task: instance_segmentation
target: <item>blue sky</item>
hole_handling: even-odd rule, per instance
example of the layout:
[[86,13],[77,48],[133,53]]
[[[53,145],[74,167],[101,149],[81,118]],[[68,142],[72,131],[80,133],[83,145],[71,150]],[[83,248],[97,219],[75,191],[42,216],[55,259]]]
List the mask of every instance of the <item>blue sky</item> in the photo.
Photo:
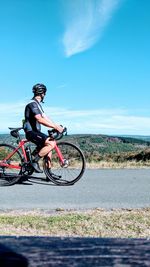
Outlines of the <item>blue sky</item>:
[[120,134],[150,135],[150,15],[150,0],[12,0],[0,1],[0,33],[1,37],[0,46],[0,88],[1,93],[0,102],[0,133],[8,133],[8,126],[19,127],[23,118],[24,106],[32,98],[32,86],[39,81],[47,86],[48,91],[43,108],[47,114],[56,122],[68,126],[68,133],[73,133]]

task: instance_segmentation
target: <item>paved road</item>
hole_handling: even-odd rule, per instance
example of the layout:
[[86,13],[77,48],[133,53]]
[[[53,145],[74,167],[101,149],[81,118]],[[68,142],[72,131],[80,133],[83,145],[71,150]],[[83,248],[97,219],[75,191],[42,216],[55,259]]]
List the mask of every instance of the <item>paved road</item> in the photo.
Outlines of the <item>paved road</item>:
[[102,169],[104,170],[86,170],[85,174],[81,180],[73,186],[63,187],[55,186],[51,184],[40,184],[42,181],[33,179],[31,182],[28,181],[23,184],[20,184],[9,187],[0,187],[0,209],[41,209],[54,210],[58,208],[71,209],[105,208],[131,208],[150,207],[150,169],[139,169],[137,170],[133,169],[129,170],[125,169],[118,169],[108,170]]

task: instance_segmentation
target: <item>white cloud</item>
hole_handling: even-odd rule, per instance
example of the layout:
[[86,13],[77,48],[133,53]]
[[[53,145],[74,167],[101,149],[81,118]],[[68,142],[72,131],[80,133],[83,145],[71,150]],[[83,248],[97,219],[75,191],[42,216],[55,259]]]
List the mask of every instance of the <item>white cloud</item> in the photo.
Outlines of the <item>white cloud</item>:
[[[108,109],[76,110],[64,108],[56,107],[47,107],[45,104],[44,109],[46,114],[54,121],[58,123],[62,124],[68,128],[68,133],[78,133],[111,134],[122,135],[126,134],[141,135],[150,135],[150,117],[133,115],[135,111],[128,111],[124,109]],[[9,133],[8,127],[20,127],[22,123],[24,108],[26,103],[20,103],[10,104],[0,103],[0,133]],[[45,133],[48,128],[44,127],[42,129]],[[150,114],[150,110],[146,112]]]
[[55,88],[58,90],[59,88],[60,90],[66,88],[67,86],[67,84],[65,83],[63,83],[59,85]]
[[120,4],[120,0],[83,0],[69,1],[69,0],[64,2],[67,7],[66,22],[66,27],[65,32],[63,38],[63,43],[65,51],[65,55],[68,57],[86,50],[95,44],[102,34],[104,29],[109,22],[112,16],[114,11],[118,6]]
[[61,123],[66,126],[67,126],[70,133],[89,133],[116,134],[120,134],[125,135],[123,134],[144,135],[150,135],[150,117],[143,116],[131,115],[131,110],[130,112],[124,109],[106,109],[84,110],[73,110],[61,108],[46,108],[45,110],[47,114],[57,122]]
[[8,132],[8,127],[21,127],[22,125],[22,120],[24,115],[23,113],[25,104],[21,103],[12,104],[4,103],[0,103],[0,132]]

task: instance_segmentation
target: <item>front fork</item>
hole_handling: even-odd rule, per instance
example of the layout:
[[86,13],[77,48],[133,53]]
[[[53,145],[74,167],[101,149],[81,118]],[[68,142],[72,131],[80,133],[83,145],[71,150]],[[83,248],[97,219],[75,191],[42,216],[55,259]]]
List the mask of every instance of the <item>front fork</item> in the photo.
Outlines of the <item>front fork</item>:
[[56,143],[55,150],[59,158],[61,167],[66,168],[68,167],[69,163],[69,161],[63,157],[63,156],[58,146],[57,145]]

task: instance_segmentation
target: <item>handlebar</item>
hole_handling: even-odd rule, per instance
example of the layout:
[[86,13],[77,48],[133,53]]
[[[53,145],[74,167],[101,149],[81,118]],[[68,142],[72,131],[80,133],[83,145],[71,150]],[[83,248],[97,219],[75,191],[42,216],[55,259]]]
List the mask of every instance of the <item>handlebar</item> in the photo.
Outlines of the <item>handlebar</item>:
[[67,129],[65,126],[62,133],[61,133],[55,129],[49,130],[48,131],[49,137],[53,139],[57,140],[61,139],[64,135],[67,135]]

